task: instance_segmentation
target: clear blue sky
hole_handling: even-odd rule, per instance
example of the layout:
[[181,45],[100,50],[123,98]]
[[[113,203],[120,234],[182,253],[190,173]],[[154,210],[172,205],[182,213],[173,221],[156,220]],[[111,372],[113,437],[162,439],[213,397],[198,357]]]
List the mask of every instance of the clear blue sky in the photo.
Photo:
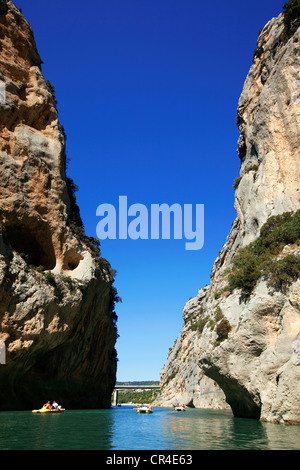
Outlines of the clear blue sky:
[[124,303],[117,305],[119,339],[116,346],[119,355],[117,380],[159,380],[160,371],[166,360],[168,350],[180,332],[183,323],[182,310],[187,300],[197,294],[199,288],[209,283],[211,268],[226,239],[235,216],[233,181],[239,173],[239,159],[236,152],[238,135],[235,120],[238,99],[251,64],[259,30],[272,18],[282,11],[283,0],[235,0],[206,2],[199,0],[81,0],[16,0],[16,4],[31,24],[42,60],[44,76],[54,84],[58,101],[59,117],[67,135],[67,155],[72,158],[67,173],[79,186],[77,197],[86,233],[96,237],[96,207],[104,202],[118,206],[118,196],[127,195],[129,204],[140,203],[149,207],[153,203],[205,204],[205,246],[200,251],[185,251],[184,240],[106,240],[101,242],[102,254],[118,272],[115,284]]

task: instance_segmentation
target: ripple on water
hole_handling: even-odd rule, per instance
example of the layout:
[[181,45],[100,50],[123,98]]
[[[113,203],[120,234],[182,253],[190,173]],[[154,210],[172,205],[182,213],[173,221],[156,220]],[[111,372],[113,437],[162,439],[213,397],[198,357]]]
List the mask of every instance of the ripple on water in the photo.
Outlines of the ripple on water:
[[210,410],[188,409],[184,412],[177,412],[169,408],[155,408],[152,415],[140,415],[130,407],[123,406],[106,410],[67,410],[64,414],[56,415],[37,415],[30,412],[0,412],[0,449],[17,450],[76,450],[195,450],[237,450],[242,449],[259,450],[288,450],[299,449],[300,437],[300,426],[293,426],[264,423],[254,420],[233,418],[231,412],[219,410]]

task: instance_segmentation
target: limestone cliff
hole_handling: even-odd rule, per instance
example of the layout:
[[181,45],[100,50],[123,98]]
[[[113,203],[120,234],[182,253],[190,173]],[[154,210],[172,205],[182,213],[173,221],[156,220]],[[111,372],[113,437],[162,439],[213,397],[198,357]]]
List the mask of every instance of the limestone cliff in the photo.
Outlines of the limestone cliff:
[[116,318],[114,307],[117,296],[113,283],[113,273],[108,262],[101,258],[97,240],[85,235],[74,192],[74,183],[66,174],[66,158],[64,130],[58,119],[53,86],[42,76],[41,63],[31,28],[18,9],[10,0],[0,0],[0,81],[3,93],[0,108],[0,168],[1,176],[0,199],[0,339],[6,345],[6,365],[0,365],[0,409],[20,409],[36,407],[48,400],[56,400],[66,407],[109,407],[116,374]]
[[162,405],[173,405],[177,400],[198,407],[220,408],[230,405],[235,416],[250,417],[275,422],[300,423],[299,391],[300,387],[300,253],[299,245],[300,171],[299,153],[300,141],[300,38],[299,17],[290,19],[284,12],[277,18],[273,18],[260,33],[251,68],[245,81],[238,105],[237,121],[240,131],[238,151],[241,162],[240,175],[234,183],[237,216],[230,233],[212,269],[210,285],[200,290],[184,307],[184,328],[169,353],[167,361],[161,373],[161,395],[156,403]]

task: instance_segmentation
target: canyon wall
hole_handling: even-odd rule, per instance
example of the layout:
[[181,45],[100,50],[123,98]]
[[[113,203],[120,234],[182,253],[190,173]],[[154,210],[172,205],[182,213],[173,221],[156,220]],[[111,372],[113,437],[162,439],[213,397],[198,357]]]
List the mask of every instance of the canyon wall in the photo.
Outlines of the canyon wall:
[[287,17],[282,12],[278,18],[272,18],[260,33],[252,64],[238,103],[237,122],[240,132],[238,152],[241,161],[240,174],[234,182],[237,217],[212,269],[210,285],[200,289],[195,298],[189,300],[183,310],[184,326],[179,337],[170,349],[166,363],[161,372],[161,394],[155,405],[171,406],[178,402],[201,408],[230,408],[235,416],[254,418],[271,422],[300,424],[299,392],[300,386],[300,284],[299,276],[300,256],[299,242],[300,176],[300,30],[294,27],[299,17],[287,24]]
[[109,407],[116,374],[116,317],[114,306],[118,298],[110,265],[101,256],[98,241],[85,234],[76,199],[74,182],[66,176],[66,154],[64,129],[59,121],[53,85],[43,77],[40,59],[31,27],[19,10],[10,0],[0,0],[0,80],[2,92],[0,110],[0,338],[6,349],[6,364],[0,364],[0,409],[25,409],[36,408],[48,400],[55,400],[67,408]]

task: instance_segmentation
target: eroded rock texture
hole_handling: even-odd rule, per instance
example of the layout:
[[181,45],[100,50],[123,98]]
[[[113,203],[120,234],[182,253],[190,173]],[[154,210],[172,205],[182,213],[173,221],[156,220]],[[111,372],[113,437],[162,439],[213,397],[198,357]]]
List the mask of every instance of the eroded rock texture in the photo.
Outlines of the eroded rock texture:
[[[198,407],[220,408],[230,405],[235,416],[255,418],[275,422],[300,423],[300,280],[295,278],[281,289],[269,283],[266,276],[261,275],[250,295],[246,299],[238,288],[226,292],[228,272],[239,249],[258,239],[260,230],[270,217],[287,212],[293,213],[300,208],[300,166],[299,162],[300,132],[300,29],[284,37],[284,18],[282,13],[278,18],[272,19],[261,32],[251,68],[245,82],[238,106],[237,122],[241,131],[237,149],[241,160],[240,176],[236,181],[235,207],[238,212],[230,233],[212,269],[210,285],[200,290],[197,296],[184,306],[184,327],[179,337],[169,352],[167,361],[161,373],[161,395],[157,402],[162,405],[174,404],[179,401]],[[289,254],[299,257],[299,245],[295,243],[284,247],[277,259],[282,259]]]
[[114,305],[117,298],[110,266],[100,257],[95,240],[85,236],[71,181],[66,175],[65,135],[57,116],[56,101],[52,85],[44,79],[41,70],[41,62],[30,25],[10,0],[0,0],[0,82],[5,84],[5,96],[0,105],[0,228],[0,339],[6,346],[6,365],[0,365],[0,409],[20,409],[36,407],[48,400],[56,400],[66,407],[109,407],[116,374],[116,319]]

